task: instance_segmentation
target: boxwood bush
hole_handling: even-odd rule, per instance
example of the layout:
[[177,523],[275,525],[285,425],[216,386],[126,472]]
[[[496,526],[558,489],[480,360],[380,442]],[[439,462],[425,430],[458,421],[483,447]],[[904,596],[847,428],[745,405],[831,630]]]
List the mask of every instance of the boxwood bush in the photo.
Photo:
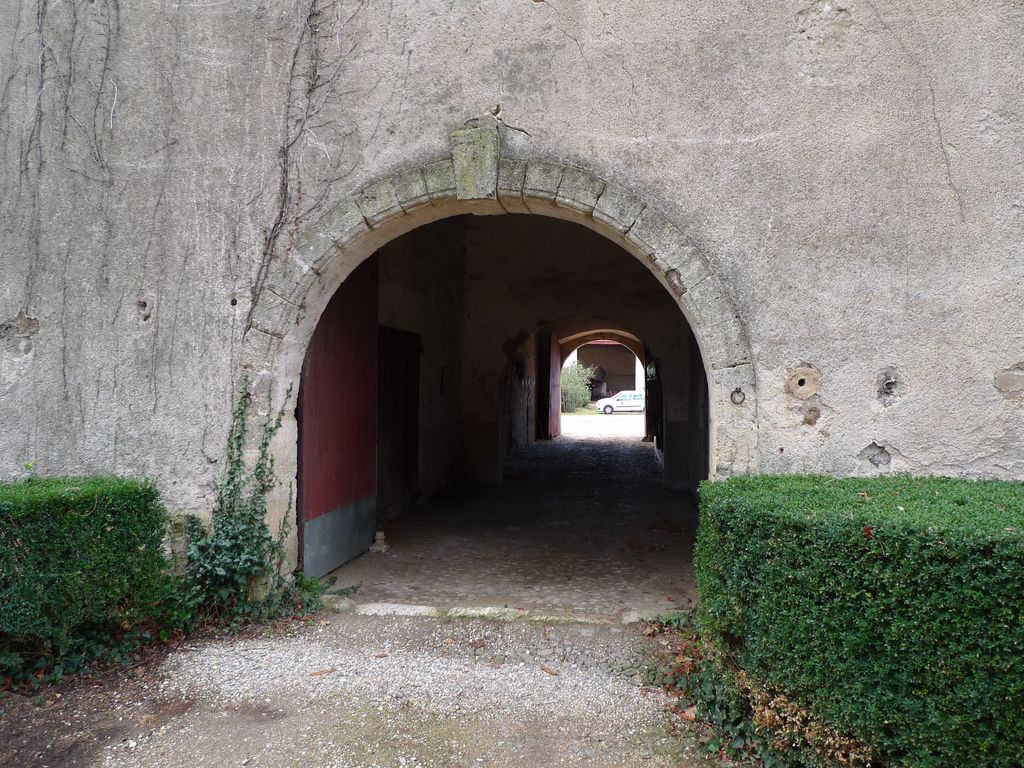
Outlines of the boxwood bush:
[[0,676],[19,684],[30,675],[37,677],[84,666],[109,650],[111,641],[164,614],[163,602],[174,590],[163,548],[166,518],[155,487],[149,482],[107,477],[71,477],[28,480],[0,485]]
[[820,755],[829,751],[796,730],[813,731],[862,744],[869,764],[931,768],[966,766],[1007,768],[1024,765],[1024,483],[899,476],[837,479],[823,476],[752,476],[702,483],[696,564],[701,632],[735,679],[744,682],[752,703],[775,709],[760,716],[761,725],[790,721],[778,742],[816,746]]

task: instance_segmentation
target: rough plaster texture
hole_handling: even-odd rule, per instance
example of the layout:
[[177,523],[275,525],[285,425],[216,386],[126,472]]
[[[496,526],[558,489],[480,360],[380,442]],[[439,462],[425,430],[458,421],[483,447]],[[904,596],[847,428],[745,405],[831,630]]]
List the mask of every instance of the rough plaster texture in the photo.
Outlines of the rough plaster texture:
[[[908,472],[1024,476],[1024,413],[1017,372],[1024,355],[1024,45],[1024,6],[1016,1],[894,3],[866,0],[686,3],[497,0],[377,4],[357,0],[247,3],[1,1],[0,10],[0,472],[8,476],[29,460],[42,472],[114,472],[155,476],[172,509],[206,510],[239,370],[248,365],[278,397],[295,377],[317,314],[352,266],[402,231],[449,214],[531,210],[585,222],[642,255],[683,307],[703,347],[711,384],[715,471]],[[463,171],[491,169],[492,155],[453,161],[451,131],[483,115],[501,130],[495,185],[470,194]],[[785,386],[792,370],[807,364],[821,372],[816,418]],[[278,440],[281,476],[294,476],[294,422],[288,422]],[[891,403],[878,396],[879,375],[898,370],[902,389]],[[872,444],[887,451],[889,463],[873,463]],[[737,385],[748,395],[742,407],[728,399]]]

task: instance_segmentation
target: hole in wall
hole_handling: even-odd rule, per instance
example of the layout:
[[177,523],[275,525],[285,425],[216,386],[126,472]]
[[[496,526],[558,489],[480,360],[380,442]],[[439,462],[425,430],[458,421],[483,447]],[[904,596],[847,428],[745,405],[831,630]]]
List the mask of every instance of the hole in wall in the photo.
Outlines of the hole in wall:
[[146,294],[137,298],[136,305],[139,316],[142,322],[147,322],[151,319],[155,303],[155,297],[149,294]]
[[858,454],[858,458],[864,459],[868,461],[876,467],[881,467],[888,466],[892,460],[892,455],[885,447],[873,441]]
[[802,401],[817,395],[823,375],[812,365],[808,363],[803,363],[787,372],[787,377],[784,387],[785,391]]
[[889,407],[906,393],[906,383],[898,369],[893,366],[889,366],[876,373],[876,396],[883,407]]

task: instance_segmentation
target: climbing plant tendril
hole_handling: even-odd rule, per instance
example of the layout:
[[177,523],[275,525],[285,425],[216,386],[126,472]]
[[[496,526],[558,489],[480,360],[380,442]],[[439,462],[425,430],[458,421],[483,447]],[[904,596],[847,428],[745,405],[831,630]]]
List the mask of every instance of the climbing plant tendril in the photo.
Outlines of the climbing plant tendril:
[[[285,541],[289,528],[289,514],[285,515],[276,534],[272,534],[266,521],[268,496],[277,484],[270,444],[281,426],[285,409],[291,398],[290,387],[281,408],[275,413],[268,405],[268,416],[259,429],[259,441],[254,462],[250,466],[245,456],[253,397],[250,379],[246,375],[242,380],[232,415],[221,478],[218,482],[216,503],[208,531],[196,517],[189,518],[186,531],[189,542],[187,560],[190,599],[208,619],[234,621],[265,618],[293,608],[307,611],[318,607],[319,594],[318,583],[298,575],[292,580],[281,574]],[[291,510],[292,493],[290,488],[288,506]]]

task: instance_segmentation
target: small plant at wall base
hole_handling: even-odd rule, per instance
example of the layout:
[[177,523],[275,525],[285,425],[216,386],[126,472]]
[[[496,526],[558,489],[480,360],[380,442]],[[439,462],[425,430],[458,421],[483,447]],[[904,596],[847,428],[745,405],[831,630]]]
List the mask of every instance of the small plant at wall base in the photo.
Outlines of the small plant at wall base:
[[589,382],[593,374],[593,369],[575,362],[562,368],[560,377],[561,389],[561,408],[562,412],[570,413],[589,404],[591,396]]
[[252,395],[247,375],[242,381],[232,415],[221,479],[218,483],[216,503],[208,532],[197,518],[189,518],[186,531],[189,541],[187,557],[188,599],[208,619],[234,621],[267,618],[288,610],[315,611],[319,604],[319,583],[297,573],[293,582],[281,575],[289,515],[285,515],[276,536],[272,534],[266,521],[268,496],[277,484],[270,444],[281,426],[285,407],[290,399],[290,388],[284,404],[276,414],[268,410],[267,419],[260,428],[258,449],[252,467],[246,463],[244,452],[248,435]]

